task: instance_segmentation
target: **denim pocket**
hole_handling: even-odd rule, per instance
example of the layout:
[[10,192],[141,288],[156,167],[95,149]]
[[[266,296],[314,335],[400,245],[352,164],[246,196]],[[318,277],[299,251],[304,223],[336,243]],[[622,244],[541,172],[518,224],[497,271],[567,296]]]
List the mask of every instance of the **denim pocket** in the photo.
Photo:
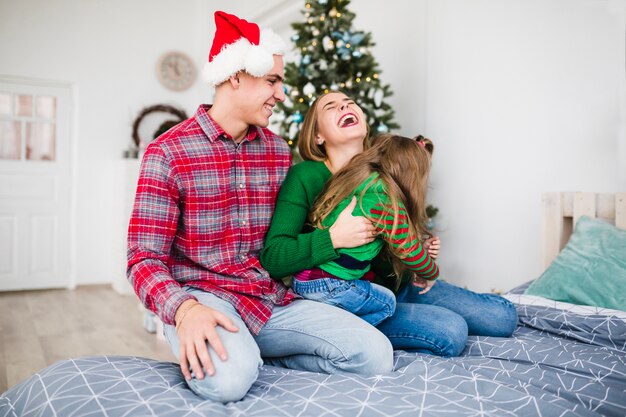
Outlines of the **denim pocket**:
[[294,279],[292,285],[292,290],[304,298],[310,300],[324,302],[335,296],[339,292],[345,291],[345,289],[349,287],[349,282],[343,280],[327,278],[318,279],[307,281],[303,281]]

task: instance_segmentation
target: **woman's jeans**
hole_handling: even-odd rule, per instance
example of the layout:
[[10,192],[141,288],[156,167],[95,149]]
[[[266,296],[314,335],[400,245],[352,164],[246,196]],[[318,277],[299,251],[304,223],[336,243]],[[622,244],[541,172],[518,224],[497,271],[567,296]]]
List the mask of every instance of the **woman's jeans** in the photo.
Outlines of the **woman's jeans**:
[[292,288],[295,293],[309,300],[321,302],[341,308],[358,316],[374,326],[391,316],[395,312],[396,298],[392,291],[380,285],[363,280],[346,280],[334,278],[321,278],[310,280],[301,280],[294,278],[292,282]]
[[457,356],[464,350],[468,335],[508,337],[512,334],[517,324],[517,314],[514,305],[507,300],[495,294],[479,294],[438,280],[427,294],[419,295],[422,288],[414,286],[411,282],[405,283],[400,289],[396,297],[396,312],[376,327],[388,337],[395,349],[422,352],[444,357]]

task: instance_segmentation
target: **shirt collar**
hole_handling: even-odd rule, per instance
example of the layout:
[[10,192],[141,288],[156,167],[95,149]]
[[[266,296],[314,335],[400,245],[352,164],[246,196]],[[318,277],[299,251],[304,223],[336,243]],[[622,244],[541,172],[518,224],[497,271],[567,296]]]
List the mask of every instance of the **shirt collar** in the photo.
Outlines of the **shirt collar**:
[[[232,139],[212,117],[208,114],[208,110],[212,107],[208,104],[203,104],[198,107],[194,117],[211,143],[218,139]],[[263,141],[267,141],[267,138],[262,129],[257,126],[250,125],[248,131],[242,141],[251,141],[258,138]]]

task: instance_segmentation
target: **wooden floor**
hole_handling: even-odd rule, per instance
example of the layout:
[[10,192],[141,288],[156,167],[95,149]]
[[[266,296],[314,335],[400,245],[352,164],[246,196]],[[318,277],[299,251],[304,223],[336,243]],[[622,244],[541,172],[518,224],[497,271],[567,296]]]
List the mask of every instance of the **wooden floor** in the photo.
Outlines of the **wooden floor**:
[[37,371],[62,359],[100,354],[141,356],[161,360],[176,362],[167,342],[143,330],[143,310],[136,295],[119,295],[108,285],[79,287],[75,290],[56,290],[13,292],[0,292],[0,394]]

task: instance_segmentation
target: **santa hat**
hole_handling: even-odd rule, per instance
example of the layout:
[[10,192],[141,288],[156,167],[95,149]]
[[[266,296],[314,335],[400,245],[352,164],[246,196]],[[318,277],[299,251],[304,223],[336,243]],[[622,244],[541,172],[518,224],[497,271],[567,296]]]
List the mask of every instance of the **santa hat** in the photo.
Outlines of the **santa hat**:
[[211,49],[203,71],[203,79],[212,86],[217,86],[242,69],[252,76],[259,77],[266,75],[274,66],[273,55],[283,55],[287,46],[279,36],[269,29],[260,30],[257,24],[242,19],[222,11],[215,11],[215,17],[216,31]]

